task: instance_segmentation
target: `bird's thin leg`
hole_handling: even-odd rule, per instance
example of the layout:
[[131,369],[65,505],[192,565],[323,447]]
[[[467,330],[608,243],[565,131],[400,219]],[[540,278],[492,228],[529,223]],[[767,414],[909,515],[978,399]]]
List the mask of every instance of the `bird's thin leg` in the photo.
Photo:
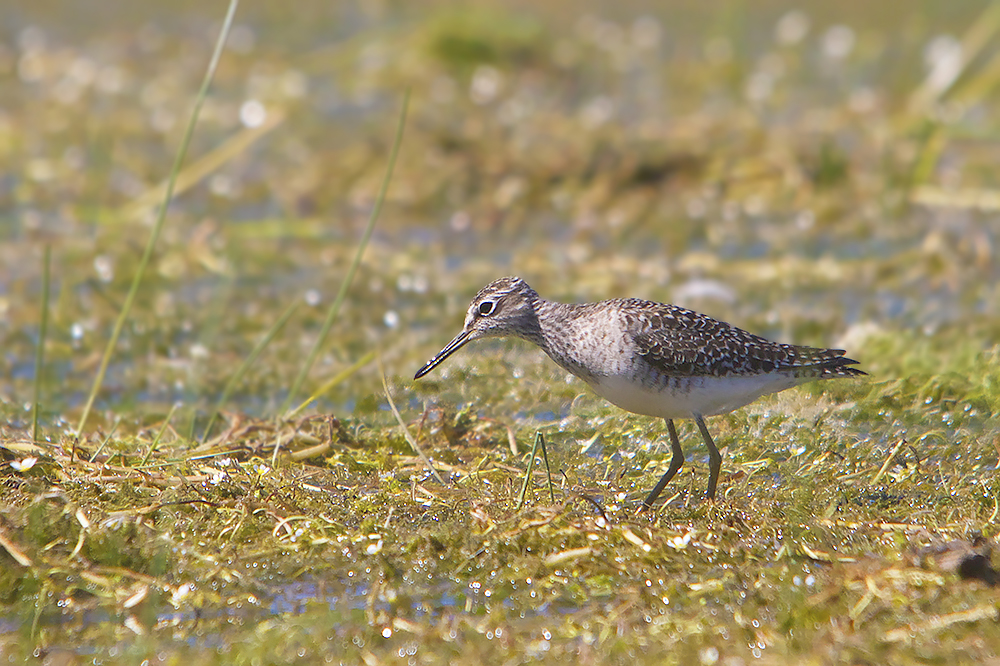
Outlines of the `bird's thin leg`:
[[672,448],[672,458],[669,468],[643,502],[640,511],[651,508],[654,503],[662,491],[681,467],[684,461],[684,455],[682,451],[676,429],[671,419],[665,419],[667,424]]
[[703,418],[700,414],[695,414],[694,418],[707,446],[709,453],[710,476],[707,494],[708,498],[714,500],[721,467],[722,457],[711,436],[707,428]]

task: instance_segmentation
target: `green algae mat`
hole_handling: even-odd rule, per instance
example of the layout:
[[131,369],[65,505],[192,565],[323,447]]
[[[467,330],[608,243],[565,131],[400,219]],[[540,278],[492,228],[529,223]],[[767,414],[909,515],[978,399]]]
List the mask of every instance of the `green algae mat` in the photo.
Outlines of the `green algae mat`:
[[[1000,664],[997,536],[1000,532],[1000,269],[997,265],[1000,9],[982,2],[793,3],[422,3],[244,3],[227,23],[224,3],[13,2],[0,6],[0,655],[8,663],[683,664]],[[417,383],[413,374],[460,329],[469,302],[481,286],[502,275],[520,275],[547,297],[570,303],[633,296],[682,305],[781,342],[847,349],[870,376],[804,385],[707,421],[724,458],[716,502],[705,501],[709,456],[692,421],[677,422],[687,461],[652,511],[637,512],[642,499],[670,464],[670,444],[663,421],[629,414],[606,403],[526,342],[476,341]],[[198,95],[220,34],[227,37],[205,94]],[[171,168],[191,126],[187,155]]]

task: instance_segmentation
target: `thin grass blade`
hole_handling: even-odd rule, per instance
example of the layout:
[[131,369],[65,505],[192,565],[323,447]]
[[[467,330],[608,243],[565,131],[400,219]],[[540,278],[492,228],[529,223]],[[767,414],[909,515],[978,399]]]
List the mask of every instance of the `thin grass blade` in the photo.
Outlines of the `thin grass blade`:
[[345,380],[370,362],[375,359],[376,353],[373,351],[366,354],[354,364],[338,373],[320,387],[311,395],[301,403],[294,409],[285,415],[285,419],[292,419],[299,415],[304,409],[320,397]]
[[515,508],[515,512],[520,511],[524,504],[526,496],[527,489],[529,485],[536,455],[540,440],[540,431],[536,435],[530,455],[525,475]]
[[141,461],[139,466],[141,467],[146,465],[155,450],[170,422],[178,406],[178,403],[174,403],[171,407],[162,425],[150,446],[149,449]]
[[428,457],[419,446],[414,437],[410,434],[408,429],[393,401],[384,370],[379,357],[379,368],[386,397],[392,412],[400,426],[407,441],[429,469],[434,477],[442,486],[446,484]]
[[44,351],[47,333],[50,290],[51,247],[47,245],[44,250],[43,265],[42,301],[38,343],[37,345],[34,372],[33,404],[32,415],[32,439],[33,443],[39,443],[39,417],[42,374],[44,363]]
[[545,443],[544,434],[540,431],[536,431],[536,441],[540,442],[544,462],[546,469],[547,485],[550,495],[550,501],[555,502],[553,485],[552,481],[551,472],[547,455],[547,449]]
[[130,287],[104,352],[93,384],[76,430],[76,435],[81,437],[96,398],[105,378],[109,363],[134,302],[157,241],[163,228],[169,203],[172,199],[176,181],[186,154],[201,110],[231,28],[239,0],[230,0],[229,7],[221,28],[213,53],[200,89],[198,93],[173,165],[168,180],[163,202],[160,206],[157,217]]
[[387,166],[386,172],[360,243],[335,299],[329,310],[316,342],[294,381],[286,399],[278,412],[284,414],[293,402],[310,370],[339,312],[351,284],[371,235],[385,199],[398,154],[403,134],[409,101],[409,89],[404,95],[398,123]]
[[298,300],[289,306],[247,356],[227,383],[213,411],[208,424],[202,436],[202,444],[208,438],[222,408],[228,401],[235,388],[262,352],[287,322],[299,305]]
[[[242,129],[224,142],[199,158],[177,174],[173,191],[174,196],[180,195],[201,181],[247,149],[259,139],[281,124],[285,116],[280,113],[270,113],[266,120],[260,126]],[[170,181],[152,187],[127,205],[120,219],[127,220],[139,217],[162,201]]]

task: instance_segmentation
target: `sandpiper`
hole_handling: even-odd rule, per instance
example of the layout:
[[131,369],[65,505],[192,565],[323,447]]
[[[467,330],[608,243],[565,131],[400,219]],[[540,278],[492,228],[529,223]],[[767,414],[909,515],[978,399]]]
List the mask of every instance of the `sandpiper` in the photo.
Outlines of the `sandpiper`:
[[627,411],[666,419],[673,457],[666,472],[642,503],[648,509],[685,462],[673,419],[690,418],[695,421],[709,451],[709,478],[707,496],[714,500],[722,459],[703,418],[731,412],[760,397],[817,379],[865,375],[843,351],[776,343],[710,317],[678,306],[638,299],[615,299],[586,304],[566,304],[543,299],[522,278],[504,277],[485,286],[470,303],[462,331],[414,375],[421,378],[470,341],[490,337],[514,336],[537,344],[557,364],[583,380],[599,395]]

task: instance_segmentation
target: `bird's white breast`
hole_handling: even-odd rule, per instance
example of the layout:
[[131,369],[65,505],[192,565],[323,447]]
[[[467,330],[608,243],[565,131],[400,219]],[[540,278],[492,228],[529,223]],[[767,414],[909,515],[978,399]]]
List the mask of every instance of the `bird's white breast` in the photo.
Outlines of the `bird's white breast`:
[[756,375],[715,377],[717,376],[695,376],[669,379],[663,387],[642,383],[623,375],[604,376],[593,378],[589,383],[595,392],[612,403],[630,412],[669,419],[690,418],[696,414],[707,416],[727,413],[744,406],[764,395],[784,390],[802,383],[802,379],[794,377],[791,372],[774,372]]

